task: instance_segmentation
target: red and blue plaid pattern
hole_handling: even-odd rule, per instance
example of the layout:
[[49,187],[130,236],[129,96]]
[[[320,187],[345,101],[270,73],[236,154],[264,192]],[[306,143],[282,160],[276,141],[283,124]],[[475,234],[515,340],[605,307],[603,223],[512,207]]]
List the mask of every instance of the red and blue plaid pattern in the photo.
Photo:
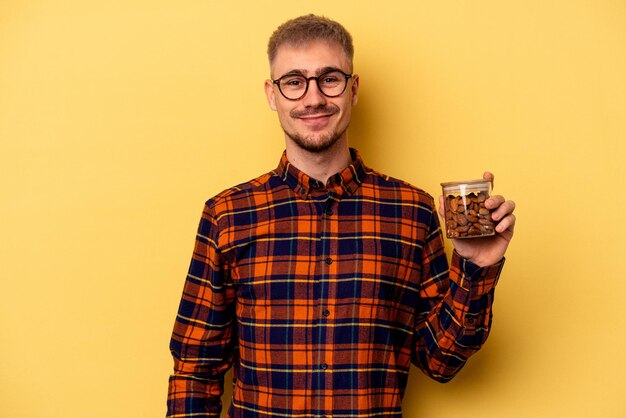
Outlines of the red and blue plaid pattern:
[[284,154],[276,170],[219,194],[206,202],[170,345],[175,364],[169,387],[168,417],[220,417],[224,373],[233,365],[234,389],[228,417],[401,417],[401,405],[411,362],[437,381],[449,381],[486,340],[490,327],[494,288],[504,262],[482,269],[454,253],[449,268],[432,196],[410,185],[366,168],[356,150],[351,150],[354,162],[323,185],[292,166]]

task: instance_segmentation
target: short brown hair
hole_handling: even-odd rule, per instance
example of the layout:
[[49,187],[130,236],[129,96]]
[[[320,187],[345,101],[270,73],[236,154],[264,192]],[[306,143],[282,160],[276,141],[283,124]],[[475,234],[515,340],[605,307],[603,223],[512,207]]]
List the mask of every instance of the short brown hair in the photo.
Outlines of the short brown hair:
[[338,44],[342,47],[348,58],[351,66],[353,60],[354,50],[352,38],[349,32],[339,23],[323,16],[317,16],[313,14],[309,14],[292,19],[282,24],[274,31],[269,40],[267,51],[269,61],[271,66],[276,55],[278,49],[281,45],[286,44],[297,46],[301,46],[313,41],[320,41],[334,42]]

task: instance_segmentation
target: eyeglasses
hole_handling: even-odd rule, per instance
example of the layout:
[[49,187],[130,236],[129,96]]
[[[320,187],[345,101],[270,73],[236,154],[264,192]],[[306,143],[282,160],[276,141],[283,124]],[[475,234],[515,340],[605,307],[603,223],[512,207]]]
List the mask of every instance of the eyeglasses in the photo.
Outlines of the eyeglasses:
[[338,70],[330,70],[316,77],[308,77],[298,74],[287,74],[276,80],[272,80],[278,87],[279,90],[286,99],[295,101],[304,97],[307,93],[310,81],[315,80],[318,88],[324,95],[331,98],[339,96],[345,91],[348,80],[353,76]]

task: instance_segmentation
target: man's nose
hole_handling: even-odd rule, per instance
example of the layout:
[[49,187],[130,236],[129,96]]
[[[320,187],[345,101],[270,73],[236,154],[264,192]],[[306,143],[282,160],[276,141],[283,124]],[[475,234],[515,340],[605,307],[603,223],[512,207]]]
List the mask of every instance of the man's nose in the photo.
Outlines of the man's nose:
[[319,88],[317,81],[313,78],[309,78],[307,81],[308,85],[307,91],[302,100],[305,106],[316,106],[322,104],[326,102],[326,97]]

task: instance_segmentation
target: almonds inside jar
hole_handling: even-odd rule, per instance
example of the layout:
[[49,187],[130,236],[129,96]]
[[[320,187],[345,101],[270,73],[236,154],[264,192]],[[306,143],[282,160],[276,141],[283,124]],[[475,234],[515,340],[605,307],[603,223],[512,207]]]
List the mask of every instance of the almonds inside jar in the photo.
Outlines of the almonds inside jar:
[[474,238],[478,237],[491,236],[495,234],[495,225],[491,217],[491,211],[485,207],[485,202],[489,196],[489,191],[491,183],[487,180],[475,180],[470,182],[442,183],[445,198],[444,204],[446,235],[449,238]]

